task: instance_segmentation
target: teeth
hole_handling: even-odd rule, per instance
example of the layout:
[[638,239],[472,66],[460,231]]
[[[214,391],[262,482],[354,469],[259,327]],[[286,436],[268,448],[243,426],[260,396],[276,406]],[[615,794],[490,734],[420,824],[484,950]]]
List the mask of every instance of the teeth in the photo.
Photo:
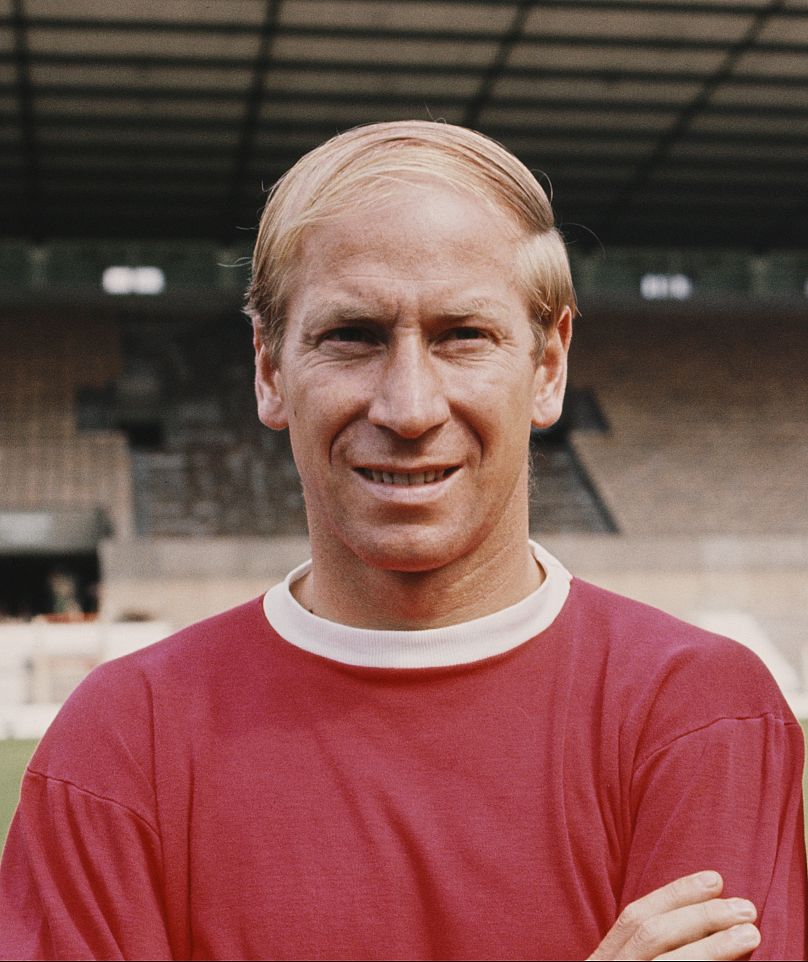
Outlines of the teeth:
[[410,474],[383,472],[371,469],[363,469],[363,473],[368,476],[375,482],[380,483],[401,485],[408,486],[430,483],[443,479],[445,471],[439,471],[417,472]]

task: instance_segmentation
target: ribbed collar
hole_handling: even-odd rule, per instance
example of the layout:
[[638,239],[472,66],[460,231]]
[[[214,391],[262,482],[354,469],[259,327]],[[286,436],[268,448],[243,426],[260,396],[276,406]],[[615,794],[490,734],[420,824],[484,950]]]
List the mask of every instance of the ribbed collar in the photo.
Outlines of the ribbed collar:
[[382,630],[357,628],[330,621],[314,615],[300,605],[291,593],[290,586],[311,569],[310,560],[296,568],[265,594],[263,605],[266,618],[277,633],[290,643],[313,654],[350,665],[378,668],[426,668],[465,664],[503,653],[523,643],[549,627],[563,607],[569,591],[571,576],[561,563],[539,545],[530,541],[531,552],[545,571],[545,579],[540,587],[518,603],[487,616],[454,625],[422,630]]

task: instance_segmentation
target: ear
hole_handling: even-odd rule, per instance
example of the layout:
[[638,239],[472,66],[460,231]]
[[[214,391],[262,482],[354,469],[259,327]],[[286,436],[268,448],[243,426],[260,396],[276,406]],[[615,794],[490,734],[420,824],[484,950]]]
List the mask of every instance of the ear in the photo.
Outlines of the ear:
[[572,311],[568,305],[562,312],[552,331],[548,334],[543,354],[536,371],[536,376],[532,423],[536,428],[548,428],[560,418],[562,408],[567,376],[567,359],[572,333]]
[[265,426],[277,430],[288,428],[288,422],[282,378],[278,367],[273,364],[260,332],[257,321],[253,320],[253,341],[255,352],[255,389],[259,419]]

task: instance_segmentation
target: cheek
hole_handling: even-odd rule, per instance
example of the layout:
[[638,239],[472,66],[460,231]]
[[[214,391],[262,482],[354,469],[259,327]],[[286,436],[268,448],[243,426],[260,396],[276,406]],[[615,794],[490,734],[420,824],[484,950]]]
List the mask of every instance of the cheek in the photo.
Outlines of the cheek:
[[303,480],[313,479],[323,472],[329,461],[334,448],[344,437],[354,418],[351,414],[357,409],[350,404],[344,393],[334,386],[318,383],[315,377],[308,383],[301,383],[289,399],[290,412],[289,431],[291,444],[299,472],[308,476]]
[[497,469],[509,474],[515,474],[521,471],[529,453],[532,411],[532,407],[526,403],[524,398],[514,399],[513,405],[503,406],[499,412],[500,416],[497,421],[491,428],[489,449],[493,451],[497,464]]
[[499,379],[478,380],[472,395],[466,388],[467,401],[465,408],[485,433],[507,443],[522,436],[529,436],[533,405],[533,379],[526,377],[515,380],[504,373]]

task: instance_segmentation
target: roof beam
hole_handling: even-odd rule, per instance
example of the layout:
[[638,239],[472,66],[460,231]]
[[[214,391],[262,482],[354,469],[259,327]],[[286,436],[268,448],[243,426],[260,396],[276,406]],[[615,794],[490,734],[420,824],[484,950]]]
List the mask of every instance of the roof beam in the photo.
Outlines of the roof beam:
[[488,68],[484,70],[477,92],[469,102],[464,112],[462,123],[465,127],[474,128],[478,126],[480,116],[491,98],[494,88],[506,65],[512,49],[521,39],[527,16],[534,4],[529,0],[521,0],[516,5],[510,27],[501,38],[495,56]]
[[[620,191],[600,222],[599,228],[607,232],[613,227],[615,221],[627,215],[631,208],[637,195],[651,179],[658,168],[665,162],[673,147],[687,135],[694,141],[697,137],[691,130],[694,119],[707,108],[710,98],[719,86],[730,78],[739,60],[756,42],[758,37],[772,16],[784,8],[784,0],[770,0],[766,7],[758,10],[753,21],[742,38],[729,46],[727,54],[714,74],[706,79],[701,90],[681,111],[676,121],[659,138],[653,150],[638,166],[634,176]],[[766,136],[760,139],[768,146],[773,146],[781,141],[782,135],[776,137]],[[724,137],[712,132],[709,135],[709,142],[728,142]],[[748,142],[754,138],[750,135],[740,140]]]
[[[79,98],[130,101],[177,103],[204,101],[240,105],[244,102],[244,91],[211,87],[143,87],[131,85],[83,84],[66,85],[37,84],[37,97],[58,100],[70,100]],[[629,113],[676,111],[682,107],[681,99],[606,97],[601,98],[521,96],[499,96],[493,94],[487,106],[571,112],[608,109]],[[422,101],[428,106],[435,102],[443,106],[464,107],[468,102],[468,96],[440,91],[427,101],[422,95],[392,92],[346,91],[322,88],[318,89],[278,89],[270,91],[274,102],[311,104],[315,103],[343,105],[349,97],[352,104],[374,106],[410,106],[414,100]],[[748,103],[739,104],[707,104],[703,113],[710,115],[743,118],[808,118],[808,104]],[[0,96],[16,94],[17,85],[0,83]]]
[[[145,157],[149,161],[171,160],[189,164],[189,178],[196,163],[209,161],[225,163],[232,159],[232,148],[225,144],[197,144],[157,143],[150,150],[142,147],[134,158],[132,145],[111,137],[93,144],[92,158],[94,162],[104,161],[131,163],[134,169]],[[524,149],[516,152],[528,167],[546,169],[550,174],[568,164],[577,165],[587,162],[605,170],[612,166],[637,164],[637,151],[615,151],[604,157],[603,153],[583,154],[578,146],[561,148]],[[756,179],[773,171],[784,176],[806,174],[806,161],[801,157],[784,157],[771,154],[750,159],[747,155],[721,157],[721,169],[746,172]],[[264,178],[279,176],[307,150],[319,143],[322,138],[313,133],[310,142],[297,148],[282,144],[262,144],[260,149],[255,151],[250,171],[261,170]],[[58,161],[79,165],[88,158],[87,147],[79,142],[67,143],[54,142],[48,145],[48,163]],[[716,171],[716,159],[706,156],[700,157],[666,158],[664,168],[667,172],[680,169]]]
[[[176,56],[160,56],[136,54],[97,54],[82,53],[29,53],[28,64],[39,66],[113,67],[132,67],[145,70],[160,69],[223,70],[241,73],[254,67],[254,59],[244,57]],[[481,67],[465,63],[450,64],[433,62],[396,63],[372,61],[277,57],[273,61],[273,68],[308,73],[323,72],[387,76],[465,76],[480,77]],[[712,75],[704,71],[672,70],[668,69],[636,70],[625,67],[616,68],[596,67],[579,68],[542,66],[526,67],[510,65],[507,72],[509,78],[537,81],[542,79],[593,80],[608,83],[634,81],[650,83],[703,82]],[[739,88],[768,86],[804,90],[806,77],[799,75],[761,74],[746,76],[727,76],[722,83]],[[0,63],[14,63],[14,55],[0,51]]]
[[16,78],[17,110],[13,118],[19,125],[24,165],[25,218],[27,222],[25,226],[25,232],[33,241],[41,240],[39,223],[40,219],[39,162],[37,146],[30,67],[30,54],[27,35],[24,0],[12,0],[12,15],[11,20],[13,40],[13,50],[12,55],[16,69]]
[[[239,140],[236,169],[238,178],[249,163],[253,141],[257,134],[292,133],[317,141],[335,132],[337,124],[330,118],[259,120],[252,115],[245,120],[200,117],[148,116],[107,116],[99,115],[78,117],[68,114],[40,112],[36,117],[40,132],[55,131],[76,131],[76,140],[80,139],[79,131],[189,132],[230,134]],[[655,144],[656,133],[643,125],[633,128],[629,126],[589,125],[584,123],[557,125],[547,122],[541,128],[541,139],[556,137],[595,144],[633,140]],[[805,146],[808,151],[805,134],[799,130],[778,132],[746,130],[736,132],[727,130],[705,131],[688,131],[688,142],[699,144],[780,147]],[[535,135],[535,125],[521,123],[493,122],[485,125],[485,132],[500,139],[507,139]],[[670,147],[679,138],[680,118],[671,131],[667,131],[657,140],[651,157],[661,162],[668,152],[659,146]],[[0,111],[0,123],[13,124],[17,118],[16,111]],[[50,148],[46,138],[41,138],[40,152]],[[155,142],[154,150],[162,150],[163,142]],[[141,149],[148,149],[147,145],[141,143]]]
[[[393,27],[291,24],[274,27],[279,35],[312,39],[361,40],[396,43],[412,41],[471,43],[499,43],[509,48],[516,40],[541,46],[569,46],[603,48],[725,51],[728,45],[727,40],[704,37],[652,37],[625,35],[584,35],[577,33],[557,33],[547,34],[524,30],[525,14],[534,4],[528,0],[518,0],[511,26],[506,30],[429,30]],[[186,35],[225,35],[254,36],[258,31],[254,25],[233,23],[215,24],[180,21],[125,21],[114,19],[77,19],[34,17],[25,20],[28,29],[49,29],[61,32],[87,32],[122,33],[141,32]],[[806,44],[776,41],[759,41],[755,50],[778,53],[805,53]],[[808,9],[783,8],[796,17],[808,22]],[[0,16],[0,28],[13,25],[15,18]],[[745,8],[744,19],[751,20],[756,12],[754,8]],[[266,29],[262,26],[259,33],[263,36]],[[276,7],[283,0],[276,0]]]
[[[256,24],[233,21],[210,21],[186,19],[149,19],[106,17],[71,17],[44,15],[36,15],[26,18],[30,27],[65,31],[152,32],[191,34],[247,35],[257,32]],[[766,10],[765,0],[756,5],[738,3],[706,2],[702,0],[673,0],[658,2],[638,0],[542,0],[542,9],[558,9],[579,14],[592,11],[650,13],[663,17],[668,14],[703,15],[729,18],[750,17]],[[299,35],[329,34],[350,36],[365,35],[411,38],[438,36],[443,39],[464,36],[485,40],[502,35],[495,30],[440,30],[375,26],[297,24],[290,23],[283,26],[284,32]],[[790,20],[808,20],[808,9],[797,7],[784,7],[777,15]],[[466,5],[503,6],[512,7],[514,0],[463,0]],[[385,0],[365,0],[368,5],[383,6]],[[432,0],[432,6],[441,7],[441,0]],[[0,17],[0,26],[13,18]],[[455,0],[444,0],[444,5],[454,4]],[[306,0],[313,4],[319,0]]]
[[278,20],[283,0],[265,0],[265,9],[258,50],[252,66],[252,77],[243,117],[241,122],[239,139],[234,158],[226,205],[222,212],[222,229],[225,233],[235,220],[245,176],[253,150],[256,133],[259,128],[259,116],[263,100],[266,75],[270,62],[272,45],[278,30]]

